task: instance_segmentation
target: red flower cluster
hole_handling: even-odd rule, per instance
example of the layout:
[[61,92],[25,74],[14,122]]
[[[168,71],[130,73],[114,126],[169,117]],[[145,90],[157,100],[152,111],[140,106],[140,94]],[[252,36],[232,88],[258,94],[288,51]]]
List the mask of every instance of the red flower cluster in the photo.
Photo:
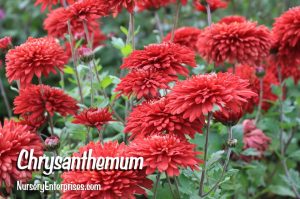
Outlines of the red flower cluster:
[[218,65],[219,64],[223,64],[224,62],[245,64],[256,65],[260,64],[262,60],[268,56],[271,45],[272,38],[269,30],[264,26],[257,26],[257,24],[253,22],[245,22],[241,23],[232,23],[228,24],[224,23],[218,23],[204,29],[204,30],[200,36],[197,44],[200,55],[209,62],[214,62]]
[[195,157],[201,152],[195,152],[196,145],[188,143],[187,141],[180,139],[174,135],[154,135],[149,137],[139,139],[135,139],[130,145],[131,150],[128,154],[144,158],[144,166],[147,168],[146,173],[148,175],[153,173],[157,170],[160,172],[166,172],[170,176],[179,176],[179,167],[185,168],[189,167],[192,169],[198,170],[198,164],[202,163],[203,161]]
[[95,127],[99,130],[101,130],[102,126],[110,121],[112,121],[112,114],[110,113],[108,108],[90,108],[82,111],[80,114],[76,115],[73,121],[73,123],[78,124],[80,124],[91,127]]
[[223,23],[227,24],[236,23],[243,23],[247,21],[245,17],[237,15],[233,15],[231,16],[227,16],[222,18],[218,23]]
[[[223,111],[220,111],[214,112],[213,117],[214,117],[216,121],[221,122],[223,125],[228,126],[232,126],[236,125],[243,116],[244,115],[244,111],[242,107],[243,105],[241,106],[239,106],[236,108],[234,110],[226,107],[221,110]],[[247,102],[243,103],[246,104],[247,104]]]
[[185,135],[189,135],[192,139],[197,131],[201,133],[204,123],[204,118],[199,118],[190,123],[188,119],[183,119],[182,114],[171,114],[169,110],[165,107],[169,103],[167,99],[162,98],[156,101],[150,102],[145,102],[133,109],[127,120],[127,123],[124,132],[127,133],[132,133],[131,138],[140,137],[145,137],[154,135],[159,133],[174,134],[181,138],[185,139]]
[[169,83],[176,80],[178,78],[175,76],[170,76],[164,72],[160,71],[153,72],[149,70],[135,70],[131,72],[128,75],[121,79],[121,81],[116,88],[115,91],[130,97],[133,95],[137,97],[137,99],[145,98],[147,100],[160,97],[160,92],[159,94],[160,89],[169,89],[168,83]]
[[[194,51],[197,51],[197,46],[198,36],[200,35],[202,31],[200,29],[193,27],[182,27],[180,28],[175,30],[173,43],[180,44],[180,45],[185,46],[189,48]],[[171,39],[171,37],[172,33],[169,33],[164,39],[163,41],[165,42],[169,42]]]
[[5,38],[1,38],[0,41],[0,50],[7,50],[11,45],[12,47],[12,38],[10,37],[3,37]]
[[110,5],[111,9],[112,12],[114,16],[117,16],[122,10],[122,8],[128,9],[126,10],[131,13],[132,13],[134,9],[135,4],[135,0],[109,0]]
[[[66,172],[62,174],[62,184],[101,184],[101,190],[65,190],[62,196],[63,199],[80,198],[103,198],[107,199],[126,198],[135,198],[133,194],[146,194],[144,188],[151,189],[152,185],[152,181],[146,178],[145,170],[99,170],[101,171],[93,170],[86,171],[74,171]],[[87,145],[79,149],[79,152],[74,154],[74,156],[82,156],[85,151],[92,150],[92,156],[96,158],[99,157],[129,157],[129,151],[128,147],[124,144],[118,144],[118,142],[109,142],[102,145],[99,143],[94,143],[92,142]]]
[[21,90],[19,96],[15,97],[14,104],[15,105],[14,112],[16,114],[21,114],[21,116],[28,117],[33,121],[41,119],[39,118],[44,118],[45,113],[47,113],[53,117],[54,113],[58,113],[63,116],[67,116],[68,114],[73,115],[77,112],[78,108],[76,100],[71,97],[67,95],[61,90],[44,85],[31,85]]
[[244,132],[243,141],[244,145],[243,149],[245,150],[251,148],[252,148],[256,149],[259,154],[257,154],[259,155],[254,157],[250,156],[246,156],[242,155],[241,158],[246,161],[250,161],[253,159],[259,159],[263,157],[263,153],[267,150],[271,141],[271,139],[264,134],[263,131],[257,128],[253,120],[245,120],[243,123],[244,128]]
[[140,11],[147,10],[152,10],[159,9],[159,8],[167,6],[168,4],[176,2],[177,1],[171,0],[144,0],[140,1],[138,0],[136,3],[138,8]]
[[273,33],[275,42],[273,51],[275,51],[275,57],[277,64],[288,67],[295,66],[299,66],[300,62],[300,19],[299,21],[300,15],[300,6],[289,9],[278,18],[276,20],[273,26]]
[[[215,11],[215,10],[223,8],[227,8],[228,4],[228,2],[223,0],[205,0],[207,4],[209,4],[211,12]],[[194,0],[193,3],[194,1],[194,5],[196,9],[196,10],[207,13],[206,9],[205,4],[203,4],[201,0]]]
[[221,112],[224,106],[230,109],[235,112],[238,112],[239,107],[256,94],[248,88],[249,82],[240,78],[237,76],[230,73],[219,73],[217,74],[210,74],[200,75],[194,76],[184,81],[177,83],[174,87],[171,93],[167,96],[170,101],[167,106],[171,111],[172,114],[183,114],[183,118],[188,118],[191,122],[199,118],[203,117],[203,115],[213,111],[215,106],[219,108]]
[[173,75],[177,75],[179,74],[187,76],[189,72],[183,65],[184,64],[194,67],[196,66],[195,57],[195,53],[186,47],[177,44],[171,43],[164,43],[160,44],[152,44],[148,46],[143,50],[137,50],[133,52],[130,56],[124,59],[124,62],[121,68],[151,70],[158,71],[162,71],[166,74]]
[[109,4],[104,0],[83,0],[75,3],[66,8],[59,8],[54,10],[50,12],[44,22],[44,29],[47,30],[48,34],[54,37],[63,37],[68,31],[68,22],[69,20],[73,33],[80,32],[84,32],[84,27],[83,23],[86,22],[89,30],[91,32],[97,28],[98,24],[96,20],[103,16],[109,15]]
[[9,50],[6,56],[6,75],[9,81],[20,80],[21,85],[24,86],[30,84],[34,76],[39,78],[43,75],[48,76],[50,72],[56,73],[56,68],[62,71],[64,66],[67,62],[67,57],[62,47],[58,44],[56,40],[52,38],[45,37],[43,38],[30,38],[23,44],[13,49]]
[[[268,110],[272,104],[268,101],[275,101],[277,100],[277,96],[272,92],[272,85],[278,85],[279,83],[272,69],[268,69],[266,72],[265,76],[263,78],[263,100],[262,109],[264,110]],[[255,68],[251,67],[247,65],[241,65],[237,67],[236,66],[236,70],[235,74],[241,78],[245,80],[248,80],[250,84],[248,88],[252,90],[254,92],[258,94],[260,93],[260,84],[259,79],[256,75],[255,72]],[[258,105],[259,101],[259,96],[255,96],[248,100],[248,103],[243,106],[244,111],[247,112],[252,113],[256,105]],[[232,72],[232,69],[229,69],[229,72]]]
[[[38,157],[43,155],[43,145],[38,135],[35,133],[28,130],[27,126],[17,123],[13,121],[9,121],[5,120],[3,127],[0,123],[0,137],[1,141],[0,148],[0,182],[1,186],[4,183],[8,192],[10,192],[13,186],[16,181],[20,181],[24,183],[31,179],[31,171],[25,170],[20,171],[17,167],[17,160],[20,153],[22,149],[28,150],[33,149],[34,151],[34,156]],[[21,163],[24,164],[25,162]]]
[[[54,6],[58,4],[59,2],[62,6],[63,5],[63,1],[65,0],[36,0],[35,4],[33,5],[38,6],[40,3],[41,5],[41,11],[47,10],[45,9],[48,7],[50,11],[53,5]],[[74,0],[66,0],[67,3],[70,4],[74,3]]]

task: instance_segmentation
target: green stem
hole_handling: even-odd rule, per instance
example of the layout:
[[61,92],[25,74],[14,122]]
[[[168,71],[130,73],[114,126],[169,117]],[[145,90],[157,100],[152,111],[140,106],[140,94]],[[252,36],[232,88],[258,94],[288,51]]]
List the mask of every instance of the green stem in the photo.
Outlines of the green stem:
[[262,109],[263,95],[263,78],[259,78],[260,86],[259,100],[258,109],[255,119],[255,123],[256,125],[259,120],[261,113]]
[[210,27],[212,23],[212,19],[210,5],[207,3],[205,7],[206,7],[207,14],[207,18],[208,24]]
[[171,183],[170,178],[167,173],[166,171],[165,173],[169,187],[170,190],[174,199],[176,198],[176,196],[172,188],[172,184]]
[[174,17],[173,22],[173,26],[171,36],[171,42],[175,41],[174,40],[175,35],[175,31],[177,27],[179,19],[181,4],[180,0],[177,0],[176,5]]
[[1,79],[0,80],[0,91],[2,95],[4,102],[9,118],[13,117],[12,116],[12,111],[10,106],[9,103],[6,93],[6,92]]
[[160,17],[157,10],[153,12],[155,13],[154,14],[157,28],[158,29],[161,41],[163,40],[164,36],[162,25],[160,18]]
[[161,175],[161,173],[158,173],[156,177],[156,182],[154,188],[154,192],[153,199],[156,199],[157,197],[157,192],[160,179]]

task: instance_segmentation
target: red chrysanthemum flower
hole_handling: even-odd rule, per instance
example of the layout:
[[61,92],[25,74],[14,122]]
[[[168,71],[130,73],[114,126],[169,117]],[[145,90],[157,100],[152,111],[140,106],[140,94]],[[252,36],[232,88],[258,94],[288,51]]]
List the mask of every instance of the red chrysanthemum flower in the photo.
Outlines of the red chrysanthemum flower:
[[221,122],[223,125],[228,126],[232,126],[236,125],[243,116],[244,115],[244,111],[242,107],[238,107],[234,109],[226,108],[226,107],[221,110],[223,111],[220,111],[214,112],[213,117],[214,117],[216,121]]
[[270,142],[271,144],[271,139],[264,134],[263,131],[257,128],[253,120],[245,120],[243,123],[244,128],[243,141],[244,145],[243,149],[245,150],[250,148],[257,149],[255,150],[259,153],[258,154],[257,156],[248,156],[242,155],[241,158],[246,161],[250,161],[253,159],[259,159],[263,157],[263,153],[268,149]]
[[[36,133],[29,131],[27,127],[11,120],[12,121],[5,120],[3,127],[0,123],[0,138],[1,142],[0,147],[0,182],[1,186],[4,183],[8,192],[10,192],[13,186],[16,181],[20,181],[24,183],[31,179],[31,171],[25,170],[19,170],[17,167],[17,160],[20,153],[22,149],[29,150],[34,149],[34,156],[38,157],[43,155],[43,145],[39,137]],[[25,165],[25,162],[21,163]]]
[[[41,5],[41,10],[42,12],[46,10],[47,7],[50,11],[52,8],[52,6],[54,6],[58,4],[59,2],[62,6],[63,4],[63,0],[36,0],[35,4],[33,5],[38,6],[40,3]],[[67,3],[70,4],[74,3],[74,0],[66,0]]]
[[63,37],[68,31],[68,26],[67,24],[69,20],[73,33],[80,32],[84,32],[84,28],[83,24],[84,20],[87,24],[89,32],[93,32],[98,26],[96,20],[102,16],[106,16],[109,12],[109,4],[103,0],[83,0],[75,3],[66,8],[59,8],[54,10],[50,12],[44,22],[44,29],[47,30],[48,34],[54,37]]
[[222,18],[218,23],[223,23],[227,24],[236,23],[242,23],[247,21],[247,19],[245,17],[237,15],[233,15],[231,16],[227,16]]
[[147,10],[153,10],[158,9],[162,7],[164,7],[170,4],[171,3],[173,3],[177,1],[175,0],[176,1],[172,0],[141,0],[143,1],[138,1],[136,2],[137,6],[140,11]]
[[15,108],[14,109],[14,113],[23,115],[27,116],[29,115],[31,119],[38,119],[44,116],[46,112],[52,116],[56,113],[58,113],[63,116],[67,116],[68,114],[72,115],[76,114],[78,108],[76,100],[66,94],[62,90],[43,85],[31,85],[21,90],[19,96],[16,97],[14,101]]
[[[208,3],[210,7],[211,12],[215,11],[215,10],[223,8],[227,8],[228,4],[228,2],[223,0],[206,0],[206,3]],[[205,4],[203,4],[201,0],[194,0],[193,3],[194,1],[194,6],[196,9],[197,10],[205,13],[207,12],[206,9]]]
[[[273,69],[269,69],[265,71],[267,72],[263,78],[263,100],[262,109],[266,111],[267,110],[269,109],[271,105],[270,101],[276,101],[278,97],[272,92],[272,85],[278,85],[279,83],[276,76],[272,70]],[[260,83],[259,79],[256,75],[255,72],[255,68],[247,65],[241,65],[236,67],[235,75],[236,75],[245,80],[248,80],[250,84],[248,88],[252,90],[254,92],[258,94],[260,93]],[[256,105],[258,105],[259,101],[259,96],[255,96],[249,99],[248,98],[248,103],[243,106],[244,111],[250,113],[252,113]],[[232,69],[229,69],[229,72],[232,72]]]
[[11,45],[12,47],[12,38],[7,36],[0,39],[0,50],[7,50]]
[[144,50],[136,50],[128,57],[124,59],[124,63],[121,67],[122,69],[127,68],[132,69],[155,70],[162,71],[166,74],[173,75],[181,74],[187,76],[189,72],[188,69],[183,66],[183,64],[188,65],[194,67],[196,66],[195,57],[195,53],[187,47],[181,46],[179,44],[169,43],[163,43],[161,44],[153,44],[146,46]]
[[46,122],[46,120],[45,116],[41,116],[37,118],[33,118],[29,115],[27,115],[23,114],[19,122],[20,124],[27,125],[30,130],[35,131],[40,127]]
[[64,53],[64,49],[52,38],[43,37],[45,38],[30,38],[23,44],[9,51],[6,56],[6,75],[9,81],[20,80],[21,86],[30,84],[34,76],[40,78],[42,75],[47,76],[52,72],[52,73],[56,74],[56,69],[63,70],[64,66],[67,62],[68,56]]
[[300,6],[289,9],[278,18],[276,20],[273,26],[273,33],[275,42],[274,46],[275,46],[273,51],[276,51],[276,60],[279,65],[284,66],[295,66],[300,64],[300,10]]
[[226,107],[235,111],[240,106],[244,103],[250,98],[257,95],[248,88],[249,82],[240,78],[237,76],[230,73],[219,73],[217,74],[209,74],[193,76],[191,78],[181,82],[178,82],[173,88],[171,93],[167,95],[170,101],[167,106],[173,114],[183,114],[183,118],[188,118],[191,122],[198,118],[204,117],[202,115],[213,111],[216,105],[222,112],[222,107]]
[[246,22],[242,23],[232,23],[228,24],[224,23],[218,23],[204,29],[201,35],[200,33],[199,39],[197,44],[200,55],[209,62],[214,62],[218,65],[227,62],[234,64],[236,63],[254,65],[259,65],[262,60],[268,56],[271,45],[272,38],[269,30],[264,26],[257,26],[257,23],[251,22]]
[[147,100],[160,97],[159,89],[169,89],[168,83],[169,83],[176,80],[178,78],[175,76],[171,76],[160,71],[153,72],[149,70],[146,71],[142,70],[133,70],[135,71],[131,71],[128,75],[121,79],[121,81],[117,86],[115,90],[116,92],[120,92],[120,94],[127,95],[125,96],[131,97],[132,95],[137,97],[137,99],[145,98]]
[[[144,188],[151,189],[152,185],[152,181],[146,178],[145,170],[89,170],[85,171],[74,171],[66,172],[62,174],[62,184],[96,184],[101,185],[101,190],[64,190],[62,197],[63,199],[82,198],[103,198],[107,199],[128,198],[133,199],[135,194],[142,194],[146,195]],[[124,143],[120,144],[117,142],[109,142],[102,145],[99,143],[94,143],[92,142],[87,145],[79,149],[79,152],[74,154],[74,156],[82,156],[84,152],[92,150],[92,156],[96,158],[103,157],[120,157],[118,158],[125,157],[123,158],[129,157],[128,152],[128,148]]]
[[190,123],[188,119],[183,119],[182,114],[171,114],[166,107],[169,101],[165,98],[159,99],[161,100],[150,102],[145,102],[133,109],[128,118],[124,132],[127,133],[131,133],[131,139],[138,137],[144,137],[149,136],[160,133],[175,134],[180,137],[184,139],[186,134],[193,139],[196,132],[201,133],[204,123],[204,118],[197,119]]
[[134,12],[135,0],[109,0],[110,5],[111,9],[112,12],[114,16],[117,16],[122,10],[124,8],[130,13]]
[[[189,48],[194,51],[197,51],[197,43],[198,37],[201,33],[202,32],[200,29],[193,27],[184,27],[177,29],[174,34],[174,40],[173,42]],[[171,37],[172,33],[169,33],[164,39],[163,41],[165,42],[169,42],[171,39]]]
[[131,150],[128,154],[144,158],[144,166],[147,168],[146,173],[148,175],[154,173],[157,169],[160,173],[165,172],[170,176],[178,176],[180,173],[179,168],[185,168],[189,167],[194,170],[198,170],[198,165],[203,162],[195,156],[202,153],[195,151],[196,145],[188,143],[187,141],[179,138],[174,135],[168,135],[154,135],[144,138],[139,139],[135,139],[130,145]]
[[81,113],[80,113],[74,117],[73,123],[78,124],[80,124],[91,127],[95,127],[99,130],[101,130],[102,126],[110,121],[112,121],[112,114],[110,113],[108,108],[91,108],[83,110]]

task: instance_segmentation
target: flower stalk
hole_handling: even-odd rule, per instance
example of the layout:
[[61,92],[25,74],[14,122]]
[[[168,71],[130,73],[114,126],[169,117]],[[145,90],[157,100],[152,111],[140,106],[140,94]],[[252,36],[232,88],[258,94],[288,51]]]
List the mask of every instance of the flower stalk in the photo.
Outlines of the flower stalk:
[[3,85],[2,80],[0,80],[0,91],[3,98],[4,104],[6,108],[9,118],[12,117],[12,111],[10,106],[9,103],[5,89]]
[[173,42],[174,41],[175,31],[177,27],[179,19],[180,12],[181,6],[180,0],[177,0],[176,3],[174,18],[173,22],[173,26],[171,36],[171,42]]
[[259,100],[258,108],[255,119],[255,123],[256,125],[259,120],[261,115],[262,108],[263,96],[263,78],[261,78],[263,77],[259,78],[260,87]]
[[161,173],[158,173],[156,177],[156,180],[154,188],[154,192],[153,199],[156,199],[157,197],[157,192],[159,181],[160,181]]

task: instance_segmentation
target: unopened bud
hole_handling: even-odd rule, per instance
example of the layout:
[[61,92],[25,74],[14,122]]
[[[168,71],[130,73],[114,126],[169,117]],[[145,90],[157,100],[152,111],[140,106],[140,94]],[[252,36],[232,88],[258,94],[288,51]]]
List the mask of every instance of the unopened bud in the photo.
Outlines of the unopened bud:
[[265,69],[261,66],[257,67],[256,66],[255,72],[256,70],[256,76],[260,78],[264,77],[265,75]]
[[77,52],[80,59],[82,61],[85,63],[86,63],[90,62],[93,58],[94,57],[94,53],[93,53],[92,49],[86,47],[82,47],[78,49]]
[[58,136],[57,135],[53,135],[51,136],[47,138],[46,138],[45,142],[45,146],[47,150],[52,151],[53,151],[59,148],[60,144],[60,140]]

